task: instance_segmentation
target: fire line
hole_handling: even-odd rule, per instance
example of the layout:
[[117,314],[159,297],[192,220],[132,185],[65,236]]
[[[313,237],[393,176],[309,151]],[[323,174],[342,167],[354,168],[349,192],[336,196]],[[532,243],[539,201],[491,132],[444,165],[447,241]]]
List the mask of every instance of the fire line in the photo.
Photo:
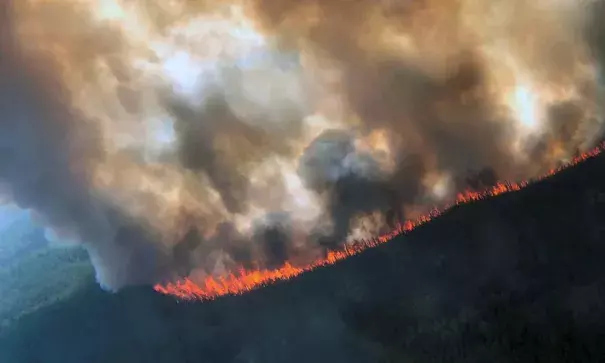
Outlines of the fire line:
[[241,269],[237,274],[232,274],[222,277],[207,277],[203,283],[199,284],[188,278],[172,283],[154,285],[154,290],[160,293],[173,296],[178,299],[207,301],[226,295],[239,295],[282,280],[287,280],[322,266],[331,265],[339,261],[360,253],[365,250],[385,243],[400,235],[406,234],[439,216],[452,207],[519,190],[531,184],[552,176],[559,172],[600,154],[605,149],[605,141],[595,148],[576,157],[570,162],[550,171],[542,176],[531,180],[514,183],[508,182],[499,182],[492,187],[482,192],[466,191],[458,194],[453,202],[440,209],[434,208],[427,214],[415,220],[408,220],[402,223],[391,232],[372,239],[359,241],[342,249],[328,252],[327,256],[305,267],[295,267],[287,262],[281,267],[276,269],[250,270]]

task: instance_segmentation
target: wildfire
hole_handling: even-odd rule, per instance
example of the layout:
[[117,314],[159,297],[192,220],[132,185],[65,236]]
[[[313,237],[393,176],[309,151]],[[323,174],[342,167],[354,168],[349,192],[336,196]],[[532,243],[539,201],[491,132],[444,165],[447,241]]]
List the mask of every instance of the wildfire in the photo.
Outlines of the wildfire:
[[[0,144],[10,158],[0,164],[0,194],[6,193],[19,207],[39,213],[48,238],[59,243],[65,240],[83,245],[90,254],[98,283],[112,292],[133,284],[150,283],[160,292],[188,299],[208,299],[227,294],[237,294],[332,263],[385,241],[437,216],[449,206],[520,188],[527,183],[503,183],[484,193],[466,192],[456,196],[466,183],[476,191],[498,180],[527,180],[569,160],[575,150],[589,150],[605,125],[599,102],[605,90],[597,75],[604,69],[588,37],[590,11],[574,2],[550,3],[515,0],[479,1],[426,0],[419,6],[361,0],[344,6],[340,2],[241,0],[195,2],[179,0],[27,0],[10,2],[11,21],[5,75],[18,65],[23,68],[8,84],[22,100],[2,103],[3,115],[32,115],[7,118]],[[400,221],[403,210],[409,220],[389,234],[373,239]],[[446,206],[416,219],[433,205]]]
[[458,194],[453,202],[440,209],[434,208],[428,213],[415,220],[407,220],[390,232],[370,240],[363,240],[347,246],[342,250],[330,251],[325,258],[316,261],[306,267],[298,268],[287,262],[282,267],[272,270],[250,270],[240,269],[238,274],[230,274],[224,277],[207,277],[200,285],[189,278],[173,283],[155,285],[154,289],[160,293],[174,296],[180,299],[189,300],[211,300],[224,295],[238,295],[267,285],[282,280],[288,280],[304,273],[326,265],[330,265],[366,250],[385,243],[400,235],[407,234],[419,226],[426,223],[439,216],[452,207],[457,205],[464,204],[522,189],[530,184],[544,179],[586,160],[597,156],[604,150],[605,142],[590,151],[574,157],[572,161],[548,172],[544,175],[533,180],[514,183],[506,182],[499,182],[491,188],[481,192],[469,191]]

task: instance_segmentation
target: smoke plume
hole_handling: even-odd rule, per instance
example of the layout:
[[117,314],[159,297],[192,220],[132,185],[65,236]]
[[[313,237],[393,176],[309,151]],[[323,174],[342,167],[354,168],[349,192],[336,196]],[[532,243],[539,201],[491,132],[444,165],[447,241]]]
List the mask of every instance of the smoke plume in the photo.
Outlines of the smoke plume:
[[594,15],[602,13],[605,2],[496,0],[346,1],[259,0],[219,2],[95,0],[67,1],[4,1],[0,26],[0,185],[2,193],[21,208],[34,210],[46,226],[51,242],[83,244],[89,252],[101,284],[112,291],[131,284],[147,284],[188,276],[194,280],[247,268],[273,268],[288,263],[305,265],[333,248],[392,228],[397,222],[450,199],[462,189],[486,187],[498,179],[515,180],[535,177],[593,145],[602,135],[602,75],[605,58],[604,27]]

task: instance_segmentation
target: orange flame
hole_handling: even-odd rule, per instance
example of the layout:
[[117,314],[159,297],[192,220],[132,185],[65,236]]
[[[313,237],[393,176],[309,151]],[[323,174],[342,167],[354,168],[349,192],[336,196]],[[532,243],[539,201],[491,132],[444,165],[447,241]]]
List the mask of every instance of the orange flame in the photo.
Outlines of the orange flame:
[[386,243],[397,236],[405,234],[439,216],[452,207],[458,205],[472,202],[510,192],[518,191],[532,183],[542,180],[570,167],[600,154],[605,149],[605,142],[590,151],[577,156],[570,162],[552,170],[542,176],[532,180],[515,183],[505,182],[500,182],[491,188],[481,192],[469,191],[458,194],[455,201],[440,209],[434,208],[427,214],[415,220],[407,220],[391,232],[373,239],[360,241],[346,247],[342,250],[330,251],[325,258],[316,261],[308,266],[300,268],[286,262],[282,267],[272,270],[254,270],[248,271],[241,268],[238,274],[230,274],[225,277],[207,277],[201,285],[188,278],[174,283],[154,285],[154,289],[160,293],[174,296],[184,300],[209,300],[226,295],[238,295],[281,280],[287,280],[318,267],[335,264],[336,262],[357,254],[367,249]]

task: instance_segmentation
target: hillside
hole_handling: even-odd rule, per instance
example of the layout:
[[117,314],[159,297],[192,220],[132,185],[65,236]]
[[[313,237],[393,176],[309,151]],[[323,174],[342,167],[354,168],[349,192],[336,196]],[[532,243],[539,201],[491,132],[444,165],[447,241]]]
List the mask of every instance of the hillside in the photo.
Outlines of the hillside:
[[327,362],[599,362],[605,355],[605,224],[605,157],[600,156],[516,193],[453,208],[441,217],[402,237],[331,266],[239,296],[223,297],[211,302],[180,302],[146,288],[132,288],[113,295],[102,292],[92,281],[71,297],[44,307],[20,319],[0,333],[0,361],[14,363],[123,363],[260,362],[316,363]]
[[62,299],[78,289],[84,283],[90,281],[93,272],[85,250],[78,248],[50,247],[45,237],[43,229],[33,223],[27,212],[2,208],[0,212],[0,266],[0,328],[7,326],[21,316]]

